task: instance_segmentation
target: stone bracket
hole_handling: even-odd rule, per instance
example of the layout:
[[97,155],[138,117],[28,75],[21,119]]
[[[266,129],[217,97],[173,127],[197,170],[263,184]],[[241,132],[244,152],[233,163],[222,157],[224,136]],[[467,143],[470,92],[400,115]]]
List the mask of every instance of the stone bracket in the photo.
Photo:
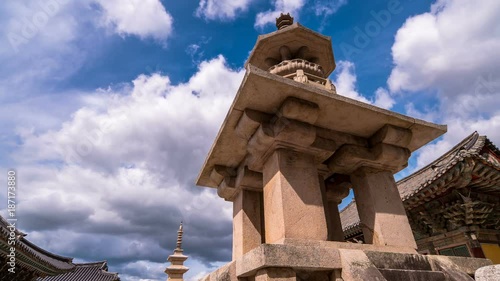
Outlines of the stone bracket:
[[210,174],[210,179],[215,183],[220,184],[224,178],[228,177],[232,177],[236,176],[236,172],[234,168],[224,166],[220,165],[215,165]]
[[319,107],[317,104],[307,101],[303,100],[293,97],[288,97],[282,104],[279,110],[279,115],[288,119],[298,120],[299,121],[313,125],[316,121],[319,115]]
[[238,121],[234,130],[237,136],[248,141],[252,136],[260,125],[265,122],[269,121],[272,117],[272,115],[262,112],[249,109],[245,109],[242,115]]
[[226,175],[221,181],[217,189],[218,195],[223,198],[227,201],[233,201],[237,194],[242,190],[248,190],[262,192],[263,186],[263,178],[262,173],[256,172],[251,170],[244,164],[239,167],[237,171],[233,169],[225,167],[225,169],[222,169],[221,166],[217,166],[219,169],[219,173]]
[[241,165],[238,170],[237,177],[236,175],[235,185],[240,188],[242,189],[262,192],[263,186],[263,177],[262,173],[253,171],[249,169],[247,165]]
[[375,146],[378,144],[383,143],[400,147],[406,148],[410,143],[412,138],[412,134],[411,130],[390,125],[386,124],[371,137],[369,141],[371,147]]
[[329,179],[325,181],[326,196],[327,200],[332,202],[336,204],[340,204],[344,198],[348,196],[349,192],[349,191],[352,187],[352,184],[347,176],[344,177],[330,178]]
[[233,201],[237,194],[238,194],[239,190],[235,185],[235,177],[226,177],[219,185],[217,189],[217,193],[219,197],[223,198],[227,201]]
[[379,143],[372,148],[368,148],[355,145],[344,145],[334,153],[332,157],[328,162],[328,166],[331,171],[344,174],[350,174],[359,168],[364,166],[380,170],[387,170],[395,173],[406,167],[408,159],[411,153],[408,149],[387,144]]

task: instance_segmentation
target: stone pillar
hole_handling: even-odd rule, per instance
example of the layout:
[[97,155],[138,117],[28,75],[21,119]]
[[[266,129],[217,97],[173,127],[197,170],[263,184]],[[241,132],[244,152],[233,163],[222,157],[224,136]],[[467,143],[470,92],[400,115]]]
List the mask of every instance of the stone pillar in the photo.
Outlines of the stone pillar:
[[261,228],[262,223],[261,220],[261,194],[260,192],[245,190],[240,190],[234,199],[233,204],[233,260],[235,260],[242,256],[249,251],[257,247],[262,243]]
[[270,156],[264,165],[263,173],[264,187],[264,205],[265,239],[266,243],[275,243],[284,238],[312,239],[313,240],[327,240],[327,231],[325,214],[320,186],[318,178],[318,172],[313,156],[304,153],[283,149],[277,149]]
[[401,200],[392,172],[365,167],[361,167],[351,174],[351,178],[358,212],[365,240],[367,244],[398,246],[417,248],[402,201]]
[[328,241],[339,241],[344,242],[344,235],[341,222],[338,206],[346,196],[348,196],[351,186],[350,182],[349,182],[344,179],[339,179],[337,176],[337,179],[331,178],[324,182],[325,187],[326,199],[326,204],[325,208],[328,228]]
[[328,235],[328,240],[331,241],[337,241],[344,242],[344,234],[342,228],[340,217],[340,214],[338,208],[338,204],[335,203],[329,200],[328,205],[328,210],[330,214],[329,216],[330,220],[329,219],[330,223]]
[[255,281],[297,281],[296,274],[291,268],[263,268],[265,269],[260,269],[257,273],[255,277]]

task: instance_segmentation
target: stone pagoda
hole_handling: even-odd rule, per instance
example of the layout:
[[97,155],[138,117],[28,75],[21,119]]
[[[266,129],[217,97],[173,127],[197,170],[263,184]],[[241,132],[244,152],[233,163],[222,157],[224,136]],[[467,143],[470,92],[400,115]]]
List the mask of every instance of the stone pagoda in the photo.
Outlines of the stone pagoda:
[[168,257],[168,261],[172,264],[166,268],[165,272],[168,276],[167,280],[174,281],[183,281],[183,274],[187,272],[189,268],[183,265],[184,262],[188,257],[183,254],[182,245],[182,240],[183,230],[182,221],[181,223],[178,232],[177,245],[175,249],[173,254]]
[[[474,259],[420,256],[416,251],[416,244],[393,175],[406,167],[411,153],[446,132],[446,126],[427,122],[386,110],[339,95],[328,78],[336,66],[330,37],[319,34],[294,22],[291,16],[282,14],[277,20],[278,31],[259,36],[246,64],[246,74],[199,175],[197,185],[216,188],[219,196],[233,203],[233,261],[209,275],[204,280],[278,280],[282,281],[309,280],[334,281],[347,280],[472,280],[469,276],[473,267],[483,263]],[[366,244],[345,243],[337,205],[349,192],[349,188],[353,189],[362,228]]]

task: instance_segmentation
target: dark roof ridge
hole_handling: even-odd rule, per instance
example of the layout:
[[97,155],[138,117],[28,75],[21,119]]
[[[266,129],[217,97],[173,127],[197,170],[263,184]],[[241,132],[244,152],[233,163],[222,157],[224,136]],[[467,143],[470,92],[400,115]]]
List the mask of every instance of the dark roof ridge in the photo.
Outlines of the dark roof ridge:
[[[463,149],[459,149],[467,145],[468,149],[467,151],[471,154],[477,154],[483,146],[485,141],[481,142],[483,143],[480,147],[476,146],[480,140],[480,138],[486,138],[485,136],[479,137],[479,134],[475,131],[460,142],[452,148],[447,152],[435,160],[404,178],[398,181],[397,185],[412,179],[425,171],[429,169],[433,169],[435,166],[439,167],[447,164],[445,162],[441,165],[435,165],[442,162],[452,155],[453,153],[457,154]],[[471,151],[474,147],[475,149]],[[470,142],[475,141],[472,143]]]
[[[0,227],[7,229],[7,228],[10,224],[7,219],[0,215]],[[15,231],[16,234],[22,236],[26,236],[26,234],[21,231],[20,230],[16,228]],[[10,233],[10,230],[9,231]]]
[[500,150],[487,136],[483,136],[485,137],[485,146],[486,146],[491,149],[494,153],[500,156]]
[[36,245],[25,238],[23,237],[21,237],[22,242],[26,244],[28,246],[45,255],[58,260],[70,263],[72,263],[73,259],[74,258],[68,257],[67,257],[55,254]]
[[117,277],[118,277],[118,273],[116,272],[109,272],[107,269],[107,260],[103,260],[103,261],[90,262],[86,263],[76,263],[75,266],[78,267],[88,267],[99,266],[100,264],[100,268],[99,268],[102,272],[100,273],[105,274],[113,275]]
[[[65,262],[70,263],[72,262],[73,258],[63,256],[55,254],[36,245],[25,238],[26,234],[16,228],[15,233],[20,236],[19,240],[27,246],[38,252],[47,256],[54,259]],[[0,227],[5,228],[9,225],[9,222],[2,216],[0,216]]]
[[107,265],[107,261],[105,260],[101,261],[92,262],[80,263],[74,263],[76,266],[81,267],[90,266],[88,267],[93,266],[99,265],[103,266]]

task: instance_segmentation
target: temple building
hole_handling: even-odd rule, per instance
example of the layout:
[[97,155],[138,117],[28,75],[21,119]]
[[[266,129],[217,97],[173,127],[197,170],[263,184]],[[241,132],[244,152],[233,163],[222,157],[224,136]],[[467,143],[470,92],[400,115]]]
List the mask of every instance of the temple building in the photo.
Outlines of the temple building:
[[[10,281],[14,280],[19,281],[79,281],[83,280],[102,281],[119,281],[118,273],[109,273],[106,261],[91,263],[73,263],[73,258],[59,256],[41,248],[32,243],[25,238],[27,235],[16,229],[12,228],[10,223],[1,216],[0,217],[0,281]],[[15,241],[14,259],[10,260],[12,255],[11,248],[13,246],[12,241]],[[14,273],[10,272],[12,263]]]
[[[409,176],[397,182],[398,189],[406,211],[418,248],[418,252],[424,254],[486,258],[491,260],[496,264],[500,264],[500,150],[486,137],[475,132],[430,164]],[[346,241],[363,243],[364,239],[356,207],[356,202],[352,201],[340,214]]]

